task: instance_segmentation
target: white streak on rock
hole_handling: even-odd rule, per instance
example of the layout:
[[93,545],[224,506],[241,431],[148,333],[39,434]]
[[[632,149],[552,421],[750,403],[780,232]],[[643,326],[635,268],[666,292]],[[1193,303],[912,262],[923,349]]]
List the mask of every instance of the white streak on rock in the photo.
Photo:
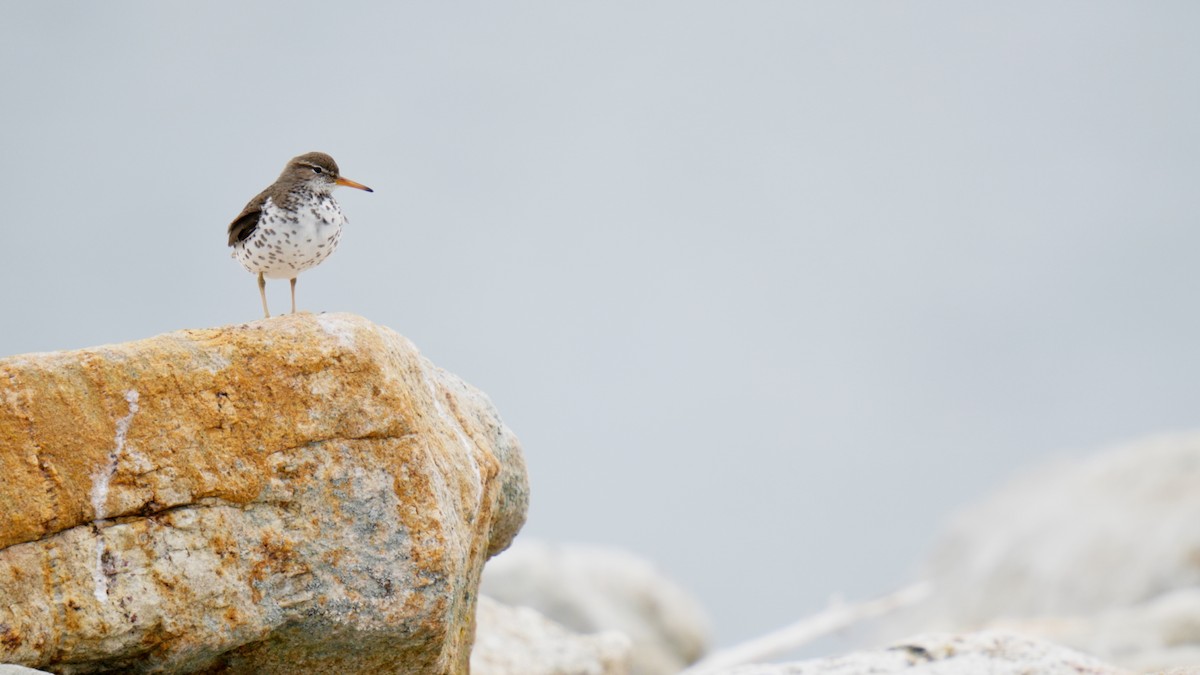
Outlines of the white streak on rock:
[[[93,473],[91,496],[95,522],[98,526],[105,517],[110,482],[116,471],[120,455],[124,452],[128,430],[133,418],[138,411],[139,393],[135,390],[129,390],[125,396],[130,412],[117,421],[114,448],[108,455],[108,461],[102,469]],[[103,570],[103,557],[105,550],[105,544],[101,533],[97,531],[95,561],[93,569],[94,595],[101,603],[108,600],[107,587]]]

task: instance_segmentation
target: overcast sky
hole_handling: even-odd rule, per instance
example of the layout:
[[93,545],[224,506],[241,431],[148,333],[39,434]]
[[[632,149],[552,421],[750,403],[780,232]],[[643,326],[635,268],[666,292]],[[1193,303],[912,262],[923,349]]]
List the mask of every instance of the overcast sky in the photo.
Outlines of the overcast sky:
[[[1200,227],[1200,5],[1188,2],[529,2],[500,3],[210,2],[11,3],[0,26],[0,195],[3,199],[0,354],[75,348],[258,319],[256,281],[227,255],[226,225],[296,154],[319,149],[335,156],[345,175],[377,190],[337,193],[350,221],[336,255],[298,279],[299,304],[310,311],[353,311],[407,335],[434,361],[487,391],[524,444],[534,492],[526,536],[620,545],[653,559],[710,607],[721,644],[749,637],[821,608],[833,593],[861,599],[906,583],[945,517],[1026,467],[1145,435],[1200,426]],[[268,286],[273,310],[287,309],[287,283]]]

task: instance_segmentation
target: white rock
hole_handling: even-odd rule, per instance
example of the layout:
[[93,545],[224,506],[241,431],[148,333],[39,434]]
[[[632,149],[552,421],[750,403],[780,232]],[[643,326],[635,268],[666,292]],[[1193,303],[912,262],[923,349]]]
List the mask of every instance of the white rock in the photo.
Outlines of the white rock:
[[960,516],[929,562],[930,575],[942,590],[943,612],[955,621],[980,622],[1004,615],[1028,616],[1077,613],[1131,605],[1154,597],[1169,589],[1200,586],[1200,434],[1161,437],[1122,447],[1083,461],[1062,463],[1017,481]]
[[1069,649],[1023,636],[993,632],[982,632],[960,635],[930,634],[904,640],[885,650],[859,652],[844,656],[790,663],[744,666],[723,671],[721,675],[882,675],[893,673],[913,675],[1122,675],[1128,672]]
[[614,630],[590,635],[581,635],[570,631],[528,608],[507,606],[481,595],[478,600],[476,638],[470,661],[472,675],[625,675],[629,673],[630,639]]
[[1186,665],[1200,662],[1200,483],[1200,433],[1157,437],[1113,449],[1088,459],[1058,463],[1017,481],[958,516],[928,561],[924,576],[934,582],[936,592],[929,602],[892,627],[891,635],[931,630],[959,631],[998,626],[1038,634],[1128,667]]
[[633,675],[673,675],[702,656],[707,649],[709,630],[704,611],[697,601],[645,560],[623,551],[599,546],[554,544],[523,539],[485,565],[481,591],[509,605],[531,607],[571,629],[585,633],[616,629],[633,640],[632,671]]
[[1096,655],[1131,668],[1146,671],[1200,664],[1200,588],[1191,588],[1169,592],[1149,602],[1128,607],[1109,610],[1093,615],[1032,619],[1013,619],[994,622],[997,628],[1037,636]]

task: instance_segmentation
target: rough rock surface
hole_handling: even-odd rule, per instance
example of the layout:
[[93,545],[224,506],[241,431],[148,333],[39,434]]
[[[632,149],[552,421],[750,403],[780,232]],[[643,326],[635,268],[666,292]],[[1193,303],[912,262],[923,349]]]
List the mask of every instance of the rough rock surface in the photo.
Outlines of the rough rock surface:
[[1123,675],[1128,672],[1069,649],[1023,636],[992,632],[982,632],[962,635],[930,634],[904,640],[884,650],[858,652],[844,656],[791,663],[742,666],[724,671],[720,675],[862,675],[866,673],[881,675],[894,673],[909,675]]
[[892,636],[930,630],[970,630],[996,625],[1036,633],[1127,667],[1163,667],[1195,664],[1200,645],[1200,562],[1200,433],[1157,437],[1117,448],[1083,460],[1061,462],[1015,482],[958,517],[927,562],[925,576],[934,582],[935,594],[922,608],[892,624]]
[[480,596],[478,606],[476,643],[470,660],[472,675],[628,675],[631,644],[629,638],[615,630],[588,635],[574,633],[527,607],[508,607],[486,596]]
[[1087,615],[1067,616],[1036,619],[1012,619],[993,622],[995,628],[1044,638],[1134,669],[1147,671],[1192,665],[1200,670],[1200,587],[1168,592],[1148,602]]
[[219,329],[182,331],[141,341],[70,352],[23,355],[0,360],[0,618],[0,660],[64,672],[185,672],[202,668],[230,672],[464,672],[469,658],[478,577],[486,558],[506,547],[525,519],[528,487],[520,447],[484,395],[426,361],[409,341],[358,316],[293,315]]
[[523,539],[502,555],[490,561],[484,571],[482,591],[506,604],[530,607],[573,630],[586,633],[616,629],[633,640],[632,671],[633,675],[673,675],[701,657],[707,649],[709,630],[704,610],[696,600],[645,560],[621,550],[599,546],[556,544]]

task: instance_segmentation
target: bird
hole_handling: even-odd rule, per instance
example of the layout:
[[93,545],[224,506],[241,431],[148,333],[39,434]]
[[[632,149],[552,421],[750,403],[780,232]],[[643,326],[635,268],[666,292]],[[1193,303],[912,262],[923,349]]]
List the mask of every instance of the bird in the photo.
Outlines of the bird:
[[290,279],[292,313],[296,313],[295,290],[297,276],[325,260],[337,247],[347,219],[331,193],[336,186],[346,186],[370,192],[371,188],[341,176],[338,165],[330,155],[320,152],[311,152],[292,158],[275,181],[250,201],[228,227],[228,244],[233,250],[231,254],[246,270],[256,275],[265,317],[270,318],[265,289],[267,279]]

